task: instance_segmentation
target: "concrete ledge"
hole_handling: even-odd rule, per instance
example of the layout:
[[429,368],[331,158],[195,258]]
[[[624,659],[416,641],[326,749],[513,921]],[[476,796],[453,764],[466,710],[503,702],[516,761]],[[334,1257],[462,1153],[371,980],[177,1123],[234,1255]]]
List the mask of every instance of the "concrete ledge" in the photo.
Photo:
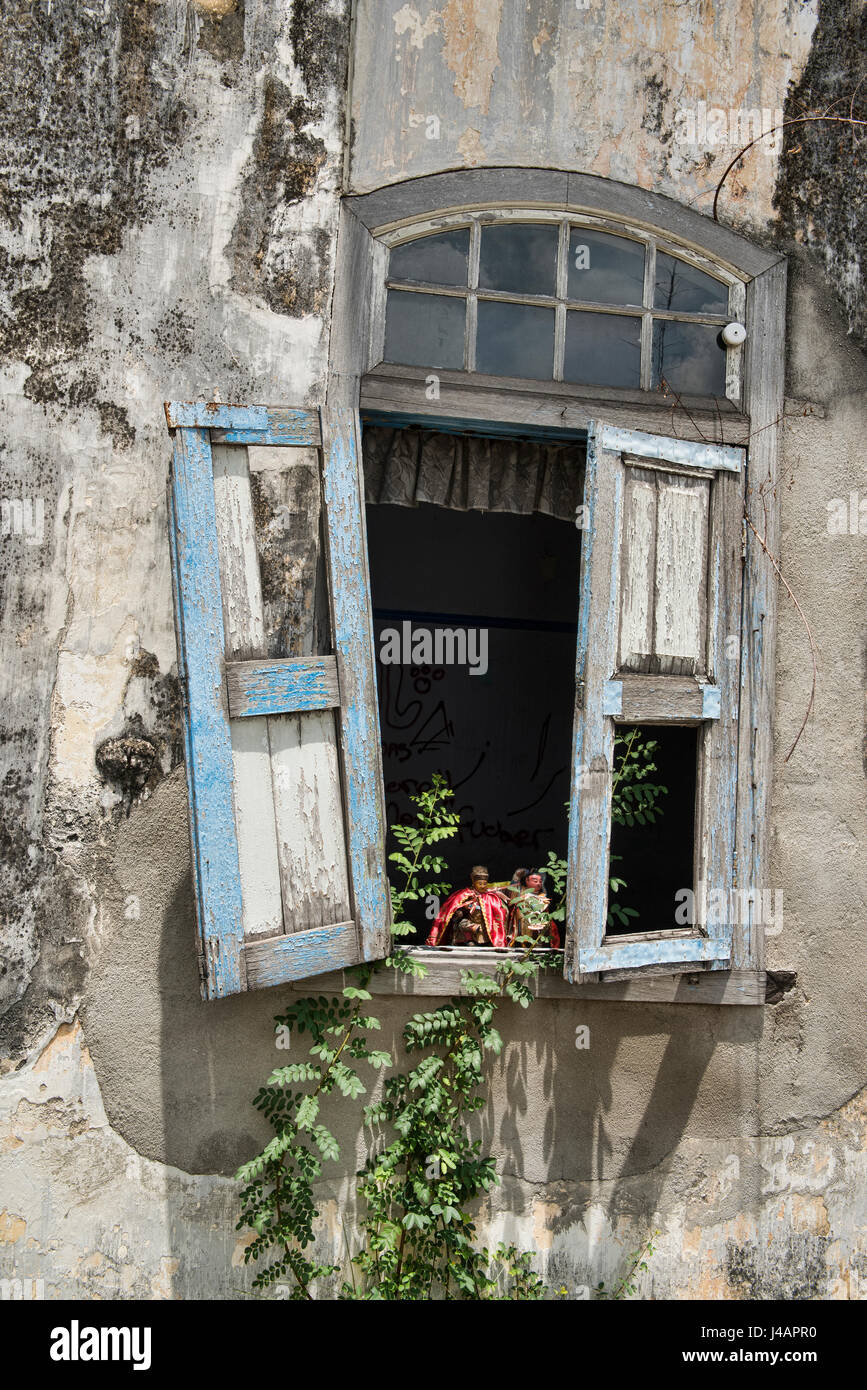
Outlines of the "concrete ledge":
[[[535,986],[536,998],[593,999],[621,1002],[740,1005],[745,1006],[763,1005],[766,1001],[766,976],[763,970],[706,970],[677,974],[641,974],[630,980],[592,981],[571,985],[559,972],[540,973]],[[393,972],[374,976],[369,987],[373,995],[431,997],[467,994],[461,985],[461,970],[471,970],[493,975],[499,962],[505,958],[518,956],[519,952],[454,947],[432,948],[411,948],[410,955],[427,967],[428,973],[423,980]],[[292,990],[306,994],[341,990],[351,980],[346,972],[337,971],[293,983]]]

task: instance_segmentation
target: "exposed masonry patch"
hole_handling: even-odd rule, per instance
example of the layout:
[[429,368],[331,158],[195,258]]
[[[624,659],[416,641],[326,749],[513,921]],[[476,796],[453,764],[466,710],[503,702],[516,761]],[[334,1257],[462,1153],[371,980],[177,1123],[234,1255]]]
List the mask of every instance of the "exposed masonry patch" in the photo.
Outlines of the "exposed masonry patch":
[[[83,945],[86,909],[76,889],[75,878],[52,850],[33,840],[27,833],[26,824],[5,815],[0,820],[0,861],[2,868],[3,907],[0,919],[3,949],[0,959],[0,1074],[25,1062],[33,1039],[42,1035],[60,1020],[70,1018],[80,998],[86,972]],[[1,791],[6,808],[15,804],[16,799],[26,800],[26,790],[10,770]],[[38,922],[39,952],[34,964],[27,970],[28,946]]]
[[163,674],[153,653],[140,649],[131,664],[121,703],[121,713],[124,723],[122,733],[105,738],[95,749],[95,762],[102,780],[117,793],[128,814],[137,801],[150,795],[156,785],[183,760],[183,737],[180,692],[175,674]]
[[766,978],[766,1003],[773,1005],[778,1004],[790,990],[794,988],[797,981],[797,972],[789,971],[772,971],[768,970]]
[[[198,47],[209,52],[215,58],[226,63],[238,60],[244,55],[244,33],[245,5],[244,0],[194,0],[198,23]],[[229,86],[231,78],[224,74],[224,83]]]
[[100,773],[106,780],[119,786],[131,805],[133,798],[143,790],[146,784],[157,753],[156,745],[147,739],[128,734],[124,737],[106,740],[96,749],[95,760]]
[[[865,290],[865,260],[867,244],[867,128],[859,131],[845,124],[816,121],[786,129],[774,202],[783,233],[804,245],[820,262],[848,321],[849,331],[862,348],[867,349],[867,294]],[[867,9],[861,0],[822,0],[809,57],[799,81],[790,88],[784,110],[787,121],[816,112],[867,118]]]

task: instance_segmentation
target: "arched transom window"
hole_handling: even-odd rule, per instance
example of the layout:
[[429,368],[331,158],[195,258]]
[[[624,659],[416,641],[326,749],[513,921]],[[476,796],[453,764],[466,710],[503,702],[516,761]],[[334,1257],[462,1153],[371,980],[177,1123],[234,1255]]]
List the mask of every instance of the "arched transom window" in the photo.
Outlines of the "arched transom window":
[[739,398],[739,350],[727,350],[720,335],[726,323],[743,315],[744,284],[737,276],[694,252],[665,243],[654,235],[605,220],[537,211],[457,215],[390,232],[381,239],[388,245],[387,296],[381,358],[383,362],[477,373],[482,375],[657,391],[666,387],[679,395]]

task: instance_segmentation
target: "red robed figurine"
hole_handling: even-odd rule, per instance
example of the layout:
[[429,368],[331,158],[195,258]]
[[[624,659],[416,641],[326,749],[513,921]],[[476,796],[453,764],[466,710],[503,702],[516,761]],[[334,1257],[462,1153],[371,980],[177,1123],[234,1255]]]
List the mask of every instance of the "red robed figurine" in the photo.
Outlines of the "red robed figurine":
[[447,898],[434,922],[427,940],[427,945],[475,945],[501,947],[506,945],[507,906],[499,891],[488,887],[489,877],[487,867],[475,866],[471,871],[472,886],[458,890]]

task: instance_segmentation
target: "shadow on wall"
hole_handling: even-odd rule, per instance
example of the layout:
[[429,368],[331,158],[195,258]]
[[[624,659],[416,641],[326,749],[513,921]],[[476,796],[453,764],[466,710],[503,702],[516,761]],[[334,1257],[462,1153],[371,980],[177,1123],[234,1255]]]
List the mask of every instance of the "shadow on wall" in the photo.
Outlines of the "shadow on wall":
[[[492,1102],[477,1118],[479,1136],[509,1183],[510,1207],[517,1218],[529,1212],[537,1184],[568,1183],[554,1225],[565,1227],[583,1221],[589,1194],[583,1184],[606,1182],[612,1186],[593,1189],[593,1202],[606,1204],[613,1224],[621,1213],[648,1227],[667,1180],[669,1159],[685,1137],[700,1141],[756,1132],[755,1044],[762,1025],[762,1011],[752,1009],[544,1000],[526,1011],[503,1005],[501,1029],[507,1045],[494,1073]],[[125,824],[113,868],[113,893],[140,901],[139,920],[121,919],[92,972],[84,1022],[110,1123],[141,1154],[193,1174],[231,1174],[271,1135],[250,1102],[272,1069],[292,1055],[276,1049],[273,1020],[288,996],[283,987],[205,1005],[199,993],[183,770],[178,768]],[[360,1109],[331,1097],[323,1118],[332,1124],[344,1156],[341,1168],[324,1174],[330,1189],[363,1161],[365,1146]],[[429,1001],[377,998],[383,1048],[396,1048],[406,1018]],[[587,1027],[589,1047],[576,1048],[577,1029]],[[189,1262],[191,1250],[172,1252]]]
[[[717,1141],[759,1132],[755,1052],[764,1024],[763,1011],[751,1008],[588,1002],[544,1001],[525,1012],[513,1005],[504,1006],[499,1027],[505,1039],[501,1088],[479,1119],[478,1132],[485,1149],[497,1154],[499,1175],[536,1184],[566,1182],[572,1190],[557,1195],[562,1207],[557,1229],[583,1221],[590,1193],[583,1185],[606,1183],[593,1189],[593,1201],[604,1205],[613,1227],[621,1215],[648,1231],[670,1178],[670,1168],[684,1140]],[[759,1174],[747,1178],[737,1197],[737,1210],[759,1210]],[[517,1216],[526,1212],[537,1193],[514,1182],[509,1187],[512,1198],[522,1191]]]

